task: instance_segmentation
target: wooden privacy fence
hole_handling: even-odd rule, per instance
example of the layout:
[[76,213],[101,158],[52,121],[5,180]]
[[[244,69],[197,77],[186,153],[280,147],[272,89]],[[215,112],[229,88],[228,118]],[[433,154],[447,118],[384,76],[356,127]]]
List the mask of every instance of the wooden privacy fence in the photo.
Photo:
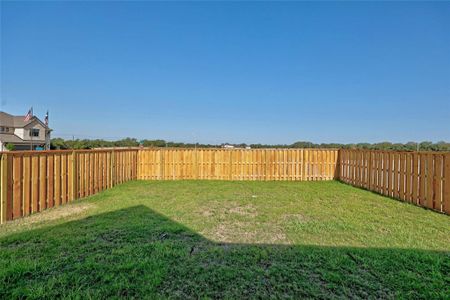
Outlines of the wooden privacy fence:
[[1,153],[0,176],[1,222],[18,218],[75,200],[84,197],[92,195],[120,183],[137,178],[137,150],[82,150],[78,151],[30,151]]
[[233,180],[330,180],[337,177],[336,164],[339,150],[305,149],[200,149],[148,148],[138,151],[138,179],[155,180],[194,179]]
[[0,176],[1,222],[18,218],[97,193],[125,181],[136,179],[168,180],[179,179],[263,180],[329,180],[335,178],[337,174],[336,163],[338,154],[337,150],[270,149],[250,150],[237,149],[233,150],[217,149],[186,149],[158,148],[157,149],[87,150],[65,151],[30,151],[1,153]]
[[384,151],[350,150],[341,149],[339,159],[340,170],[339,175],[340,180],[351,185],[364,188],[384,195],[442,212],[450,213],[450,153],[432,152],[404,152]]
[[231,180],[326,180],[339,179],[343,182],[388,196],[450,214],[450,153],[430,152],[399,152],[385,151],[310,149],[189,149],[167,148],[142,148],[138,149],[115,149],[95,150],[0,152],[0,222],[15,219],[97,193],[120,183],[134,179],[155,180],[198,179]]

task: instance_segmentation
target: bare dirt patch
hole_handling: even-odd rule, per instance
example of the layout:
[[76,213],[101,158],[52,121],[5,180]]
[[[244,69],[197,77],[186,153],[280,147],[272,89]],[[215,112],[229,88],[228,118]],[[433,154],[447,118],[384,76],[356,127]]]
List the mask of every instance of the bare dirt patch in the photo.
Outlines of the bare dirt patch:
[[231,221],[224,221],[226,222],[221,222],[211,229],[206,232],[201,232],[204,236],[217,242],[227,243],[275,244],[290,244],[289,240],[281,227],[271,223],[265,223],[255,224],[251,222]]
[[240,206],[236,203],[235,205],[229,208],[228,209],[228,213],[237,214],[242,216],[255,217],[258,215],[258,214],[255,207],[253,205],[249,204],[244,206]]
[[286,214],[282,216],[283,221],[299,223],[306,223],[310,221],[310,218],[301,214]]
[[201,233],[206,237],[217,242],[228,243],[244,243],[267,244],[288,244],[290,243],[283,229],[283,222],[278,222],[275,220],[270,220],[258,221],[259,214],[256,206],[251,203],[242,204],[237,201],[214,201],[208,203],[207,207],[204,206],[199,213],[202,217],[208,218],[214,225]]
[[237,202],[233,201],[228,201],[230,202],[222,203],[220,202],[214,203],[208,207],[202,209],[200,214],[205,217],[224,217],[231,214],[233,215],[253,218],[257,216],[258,214],[256,207],[251,204],[241,205]]

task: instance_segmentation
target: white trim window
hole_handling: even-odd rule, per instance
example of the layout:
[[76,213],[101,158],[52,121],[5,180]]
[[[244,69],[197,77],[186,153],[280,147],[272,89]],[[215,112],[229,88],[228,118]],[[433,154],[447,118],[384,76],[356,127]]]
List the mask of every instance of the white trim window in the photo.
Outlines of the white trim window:
[[31,128],[29,132],[30,137],[39,137],[39,134],[40,130],[35,128]]

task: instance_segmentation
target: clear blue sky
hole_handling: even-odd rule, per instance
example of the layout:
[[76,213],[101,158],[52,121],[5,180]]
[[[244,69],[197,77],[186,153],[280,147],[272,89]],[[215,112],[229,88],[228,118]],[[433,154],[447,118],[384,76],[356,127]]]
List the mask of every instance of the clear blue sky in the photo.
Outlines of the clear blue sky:
[[215,3],[73,2],[69,3],[47,2],[1,2],[1,110],[24,115],[31,105],[41,118],[49,108],[54,136],[63,136],[116,138],[128,136],[142,138],[211,143],[230,142],[265,143],[289,143],[299,140],[318,142],[375,142],[382,141],[405,142],[413,140],[450,141],[450,2],[414,3],[348,3],[290,3],[251,2]]

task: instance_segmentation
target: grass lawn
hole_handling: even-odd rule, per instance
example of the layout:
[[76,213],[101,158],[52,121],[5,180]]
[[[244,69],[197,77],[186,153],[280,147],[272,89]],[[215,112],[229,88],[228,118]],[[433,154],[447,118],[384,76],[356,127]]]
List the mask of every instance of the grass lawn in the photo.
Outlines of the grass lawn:
[[136,181],[129,182],[89,198],[0,226],[0,299],[25,298],[105,298],[109,297],[150,298],[349,298],[447,298],[450,294],[450,217],[381,196],[337,182],[239,182],[217,181],[163,181],[155,182]]

